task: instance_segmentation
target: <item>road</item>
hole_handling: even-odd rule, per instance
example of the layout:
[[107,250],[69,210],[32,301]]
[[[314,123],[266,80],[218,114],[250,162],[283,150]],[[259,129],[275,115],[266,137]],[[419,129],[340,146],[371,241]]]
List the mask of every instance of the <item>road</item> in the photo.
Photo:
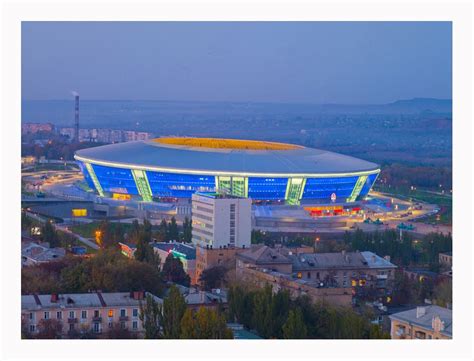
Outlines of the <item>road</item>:
[[[53,227],[54,226],[56,230],[60,230],[73,236],[76,238],[81,242],[91,248],[97,250],[99,249],[99,246],[94,242],[87,238],[81,236],[71,231],[65,226],[53,223]],[[47,220],[42,217],[41,217],[34,213],[27,211],[26,210],[26,214],[30,217],[38,221],[38,222],[45,223]]]

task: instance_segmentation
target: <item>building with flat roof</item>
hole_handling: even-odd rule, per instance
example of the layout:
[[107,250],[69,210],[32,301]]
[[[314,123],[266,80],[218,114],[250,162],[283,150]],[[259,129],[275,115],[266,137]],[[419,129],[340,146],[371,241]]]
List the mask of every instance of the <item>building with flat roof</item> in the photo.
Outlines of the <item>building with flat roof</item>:
[[424,305],[406,311],[395,313],[389,316],[391,323],[391,339],[452,339],[452,310],[434,305]]
[[48,320],[56,320],[62,325],[62,337],[76,338],[82,333],[91,332],[98,335],[103,334],[117,326],[140,336],[143,332],[142,323],[139,319],[139,308],[145,297],[149,295],[156,301],[161,304],[161,299],[147,292],[125,292],[103,293],[99,292],[70,294],[22,295],[21,300],[22,324],[26,331],[33,335],[38,334],[44,322]]
[[147,202],[155,200],[189,198],[196,192],[205,192],[224,191],[230,194],[251,199],[255,202],[272,202],[292,205],[305,204],[343,204],[354,205],[357,201],[365,198],[373,185],[380,171],[380,167],[376,164],[352,157],[322,150],[291,144],[263,141],[231,139],[207,138],[166,137],[149,140],[121,143],[79,150],[75,153],[75,158],[79,163],[88,185],[103,197],[110,197],[115,193],[129,195],[133,198]]
[[50,248],[48,243],[34,242],[22,242],[21,257],[22,255],[22,266],[29,266],[58,260],[62,258],[66,255],[66,249],[58,247],[54,248]]
[[214,193],[199,193],[192,194],[192,241],[194,245],[203,247],[222,248],[242,248],[249,247],[251,242],[251,200],[247,198],[243,198],[226,194]]

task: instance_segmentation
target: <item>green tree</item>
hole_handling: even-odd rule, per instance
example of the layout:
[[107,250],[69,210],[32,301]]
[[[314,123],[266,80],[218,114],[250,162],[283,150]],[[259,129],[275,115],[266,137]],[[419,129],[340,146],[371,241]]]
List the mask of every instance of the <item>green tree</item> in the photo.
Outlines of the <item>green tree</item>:
[[162,220],[158,228],[158,230],[157,237],[158,241],[163,242],[168,241],[168,225],[165,219],[162,219]]
[[183,224],[183,238],[184,242],[189,243],[193,242],[192,241],[192,220],[187,217],[185,217]]
[[447,279],[441,282],[435,287],[433,295],[434,303],[439,306],[443,307],[447,307],[452,304],[452,281],[451,279]]
[[197,339],[196,326],[192,309],[188,308],[187,308],[181,320],[180,327],[181,332],[180,337],[182,339]]
[[160,338],[160,321],[162,309],[162,305],[157,302],[149,293],[146,297],[144,305],[140,305],[140,309],[139,318],[142,322],[145,335],[144,334],[145,339],[156,339]]
[[205,290],[209,291],[214,288],[222,287],[225,277],[227,273],[227,268],[221,265],[219,265],[204,270],[201,274],[199,280],[203,286]]
[[191,309],[187,309],[185,312],[181,322],[181,339],[233,339],[233,334],[231,330],[227,328],[225,316],[217,311],[208,309],[201,306],[195,314]]
[[179,239],[179,232],[175,217],[172,217],[170,222],[168,226],[167,239],[167,240],[176,241]]
[[182,263],[178,258],[176,258],[170,253],[167,257],[163,266],[162,270],[162,274],[165,281],[176,283],[186,286],[190,286],[190,278],[188,274],[184,271]]
[[288,339],[303,339],[307,338],[307,329],[303,317],[302,311],[298,308],[297,309],[289,311],[288,319],[283,326],[283,338]]
[[164,338],[171,339],[176,339],[180,338],[181,334],[181,321],[185,313],[187,306],[184,298],[181,294],[178,288],[173,284],[170,289],[167,297],[165,297],[163,304],[163,319],[162,317],[163,334]]
[[56,319],[41,319],[38,324],[38,333],[36,338],[43,339],[56,339],[61,338],[62,330],[63,326],[61,322]]

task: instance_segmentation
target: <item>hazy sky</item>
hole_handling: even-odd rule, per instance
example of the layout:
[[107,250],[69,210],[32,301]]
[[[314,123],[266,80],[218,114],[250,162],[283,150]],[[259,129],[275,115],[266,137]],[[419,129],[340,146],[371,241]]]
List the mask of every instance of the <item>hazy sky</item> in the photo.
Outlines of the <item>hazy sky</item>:
[[138,99],[169,100],[334,103],[381,103],[416,97],[452,98],[452,28],[449,22],[241,22],[23,22],[22,27],[22,99],[68,99],[72,90],[77,90],[83,99]]

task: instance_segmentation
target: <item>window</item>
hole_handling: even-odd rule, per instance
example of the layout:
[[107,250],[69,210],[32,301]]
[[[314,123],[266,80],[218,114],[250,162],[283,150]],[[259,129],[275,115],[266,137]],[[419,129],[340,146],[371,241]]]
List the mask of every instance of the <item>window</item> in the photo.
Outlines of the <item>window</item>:
[[93,323],[93,332],[95,333],[99,333],[100,331],[100,324],[98,322],[94,322],[96,323]]
[[317,279],[320,279],[320,274],[318,271],[316,275]]
[[46,319],[46,320],[50,318],[50,313],[51,312],[48,311],[44,312],[44,319]]
[[94,317],[96,318],[100,317],[99,312],[99,310],[95,310],[94,313]]
[[134,308],[136,309],[133,309],[133,317],[138,317],[138,309]]
[[75,329],[74,324],[75,323],[71,323],[70,325],[69,323],[69,331],[74,331],[74,327]]
[[30,312],[29,314],[29,318],[30,320],[34,320],[34,313]]
[[81,317],[82,319],[86,319],[87,317],[87,311],[83,310],[81,313]]
[[108,327],[111,328],[113,327],[113,322],[108,322]]
[[308,279],[311,278],[311,273],[309,272],[307,272],[307,277]]
[[125,329],[126,327],[125,321],[124,323],[123,321],[119,324],[121,325],[121,329]]
[[30,333],[31,332],[35,332],[36,328],[36,326],[34,325],[30,325],[29,328]]
[[113,317],[114,313],[114,312],[111,308],[108,312],[108,317]]
[[69,317],[70,319],[74,319],[75,317],[75,312],[74,311],[70,311],[69,313]]
[[138,328],[138,322],[137,321],[133,321],[132,326],[133,330],[137,330]]
[[121,309],[120,312],[120,317],[126,317],[126,310],[125,309]]
[[56,319],[57,318],[58,319],[62,319],[62,311],[57,311]]

